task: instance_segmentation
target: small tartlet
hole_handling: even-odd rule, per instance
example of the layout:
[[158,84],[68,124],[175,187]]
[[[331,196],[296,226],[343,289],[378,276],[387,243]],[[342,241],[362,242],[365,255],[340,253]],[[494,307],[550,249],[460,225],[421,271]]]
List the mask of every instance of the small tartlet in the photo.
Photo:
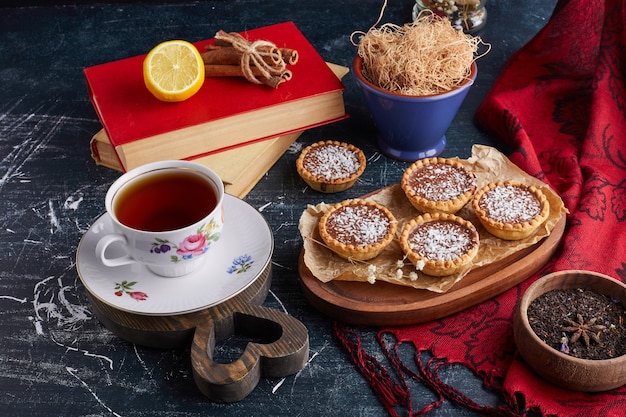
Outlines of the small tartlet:
[[549,216],[550,210],[550,204],[543,192],[537,187],[514,181],[499,181],[490,183],[478,190],[472,201],[472,206],[476,215],[480,222],[490,234],[504,240],[518,240],[526,238],[536,231],[546,220]]
[[353,199],[334,204],[321,217],[319,223],[319,231],[321,239],[328,248],[344,259],[363,261],[375,258],[390,244],[395,237],[397,229],[397,221],[391,212],[381,204],[361,199]]
[[356,146],[343,142],[329,140],[317,142],[303,149],[296,162],[296,168],[298,173],[311,188],[317,191],[327,193],[334,193],[343,191],[353,186],[356,181],[362,174],[366,167],[366,159],[364,153]]
[[457,212],[471,200],[477,188],[476,178],[474,173],[467,169],[464,165],[457,161],[438,157],[434,157],[416,161],[406,169],[401,180],[401,187],[410,203],[418,210],[424,213],[442,213],[453,214]]
[[426,213],[409,221],[404,227],[400,236],[400,246],[410,262],[425,274],[437,277],[451,275],[466,267],[476,257],[479,247],[479,235],[474,225],[470,222],[456,215],[444,213]]

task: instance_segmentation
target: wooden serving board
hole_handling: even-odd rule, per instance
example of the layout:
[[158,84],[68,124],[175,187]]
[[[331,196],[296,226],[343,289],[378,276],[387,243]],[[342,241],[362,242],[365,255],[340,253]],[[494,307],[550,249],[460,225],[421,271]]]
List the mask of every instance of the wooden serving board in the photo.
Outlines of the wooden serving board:
[[[116,335],[135,344],[164,349],[190,346],[194,379],[199,389],[210,399],[217,402],[234,402],[245,398],[257,385],[261,377],[281,377],[298,372],[308,360],[309,342],[307,329],[300,321],[282,312],[261,306],[267,296],[271,282],[271,262],[251,285],[239,294],[221,304],[188,314],[161,316],[150,316],[127,312],[105,303],[87,292],[95,314],[104,325]],[[224,364],[213,361],[213,350],[217,341],[224,340],[235,334],[263,342],[248,343],[241,357],[231,363]]]
[[554,254],[564,233],[566,220],[564,214],[557,223],[549,236],[533,245],[499,261],[472,271],[445,293],[438,293],[426,290],[396,285],[380,281],[373,285],[366,282],[359,282],[334,280],[324,284],[314,276],[304,263],[304,250],[300,253],[299,264],[299,274],[301,278],[301,286],[306,297],[316,309],[333,318],[353,325],[394,326],[416,324],[438,319],[460,311],[485,301],[502,293],[520,283],[540,269]]

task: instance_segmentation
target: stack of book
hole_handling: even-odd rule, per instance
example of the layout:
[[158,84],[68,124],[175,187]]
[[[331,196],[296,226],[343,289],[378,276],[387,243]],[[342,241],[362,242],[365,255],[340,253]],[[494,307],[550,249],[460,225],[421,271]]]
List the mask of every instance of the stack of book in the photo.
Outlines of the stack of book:
[[[222,178],[230,194],[243,197],[299,136],[305,130],[346,118],[341,79],[348,71],[345,67],[326,63],[304,36],[291,21],[241,33],[248,40],[266,40],[298,51],[299,60],[292,70],[293,77],[276,88],[253,84],[241,77],[208,77],[199,92],[189,99],[179,103],[168,103],[157,100],[144,86],[142,68],[144,55],[94,66],[84,69],[89,95],[103,127],[91,140],[92,155],[96,163],[124,172],[146,163],[167,159],[186,159],[205,164],[215,170]],[[195,43],[200,52],[212,43],[213,39]]]

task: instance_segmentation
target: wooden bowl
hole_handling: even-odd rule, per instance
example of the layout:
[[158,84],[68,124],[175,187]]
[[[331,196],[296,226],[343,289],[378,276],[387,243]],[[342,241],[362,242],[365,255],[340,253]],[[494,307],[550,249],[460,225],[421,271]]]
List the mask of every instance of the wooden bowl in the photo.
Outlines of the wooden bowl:
[[573,270],[552,273],[541,278],[529,287],[518,304],[514,320],[514,337],[518,350],[529,366],[544,379],[563,388],[573,390],[585,392],[598,392],[613,389],[626,384],[626,355],[611,359],[599,360],[580,359],[563,353],[555,349],[544,342],[536,335],[530,326],[527,314],[527,310],[532,301],[547,292],[556,289],[563,290],[581,288],[601,294],[608,295],[612,298],[620,301],[626,307],[626,285],[606,275],[587,271]]

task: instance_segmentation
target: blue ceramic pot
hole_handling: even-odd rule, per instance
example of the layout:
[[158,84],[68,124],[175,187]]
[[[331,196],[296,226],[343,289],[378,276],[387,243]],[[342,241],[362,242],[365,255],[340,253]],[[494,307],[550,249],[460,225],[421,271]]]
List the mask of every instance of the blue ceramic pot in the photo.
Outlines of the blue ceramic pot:
[[420,96],[409,96],[393,93],[382,89],[374,85],[365,79],[362,73],[362,58],[358,55],[354,61],[353,68],[356,81],[364,95],[367,107],[379,131],[378,146],[383,153],[392,158],[404,161],[413,161],[439,155],[445,149],[446,143],[445,134],[466,96],[477,75],[477,69],[476,62],[472,63],[470,78],[462,84],[449,92],[434,95]]

